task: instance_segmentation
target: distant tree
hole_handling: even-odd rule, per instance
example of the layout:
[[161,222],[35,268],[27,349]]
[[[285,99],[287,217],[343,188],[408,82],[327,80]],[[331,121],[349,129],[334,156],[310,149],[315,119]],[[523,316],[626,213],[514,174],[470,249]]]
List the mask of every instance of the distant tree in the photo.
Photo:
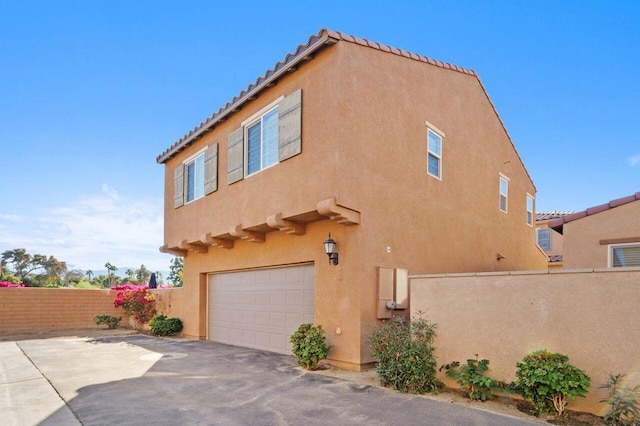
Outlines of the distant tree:
[[167,280],[172,281],[173,287],[183,287],[183,257],[174,257],[171,262],[170,267],[170,272]]
[[147,284],[150,278],[151,272],[150,270],[146,268],[144,264],[142,264],[139,269],[136,270],[135,273],[138,284],[143,285]]
[[93,272],[92,270],[88,270],[84,273],[87,275],[89,283],[91,283],[92,279]]
[[99,275],[94,278],[92,283],[98,287],[103,288],[109,288],[110,286],[110,277],[106,275]]
[[127,281],[133,283],[135,280],[135,272],[131,269],[127,269],[125,273],[127,278]]
[[105,265],[106,270],[107,269],[109,281],[109,287],[113,286],[114,285],[113,282],[114,270],[115,272],[118,268],[110,263],[111,262],[107,262]]
[[[74,285],[79,283],[79,282],[84,280],[84,275],[81,270],[75,269],[73,270],[67,271],[64,278],[65,285],[69,286]],[[89,281],[86,282],[90,283]]]
[[60,261],[54,257],[37,254],[33,255],[27,253],[25,249],[21,249],[8,250],[2,253],[2,262],[6,265],[11,265],[14,273],[25,285],[32,286],[60,286],[67,271],[67,267],[66,262]]

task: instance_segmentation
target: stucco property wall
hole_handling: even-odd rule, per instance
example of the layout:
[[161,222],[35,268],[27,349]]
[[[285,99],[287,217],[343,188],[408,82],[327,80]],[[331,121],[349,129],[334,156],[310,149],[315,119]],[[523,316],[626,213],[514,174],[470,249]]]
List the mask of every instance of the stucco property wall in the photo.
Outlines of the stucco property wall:
[[[117,292],[112,290],[105,290],[38,288],[0,288],[0,334],[19,333],[30,333],[46,331],[96,328],[94,321],[94,316],[103,314],[122,317],[121,327],[133,326],[133,321],[126,318],[122,308],[115,308],[113,304]],[[181,302],[183,296],[182,289],[157,289],[151,291],[158,295],[157,304],[158,313],[173,317],[178,317],[185,321],[189,321],[188,306]]]
[[611,240],[635,237],[640,243],[640,200],[623,205],[589,216],[584,217],[564,224],[564,268],[603,268],[608,267],[608,244],[601,244],[600,240]]
[[4,334],[20,332],[33,332],[72,329],[95,328],[94,319],[95,315],[104,314],[118,316],[123,316],[122,309],[116,309],[113,304],[116,291],[104,290],[31,288],[0,288],[0,334]]
[[625,373],[631,384],[640,384],[640,360],[638,356],[638,343],[640,339],[640,320],[638,284],[640,280],[640,269],[630,270],[603,270],[592,272],[576,272],[568,271],[547,273],[513,272],[514,273],[411,277],[411,313],[416,316],[421,310],[427,319],[438,324],[435,346],[439,363],[444,364],[456,360],[463,362],[475,354],[490,361],[489,377],[512,382],[515,378],[516,363],[529,353],[542,348],[569,356],[571,363],[586,371],[592,380],[591,389],[586,399],[580,398],[571,402],[568,408],[604,415],[606,405],[598,402],[607,396],[605,391],[597,389],[607,381],[607,374]]

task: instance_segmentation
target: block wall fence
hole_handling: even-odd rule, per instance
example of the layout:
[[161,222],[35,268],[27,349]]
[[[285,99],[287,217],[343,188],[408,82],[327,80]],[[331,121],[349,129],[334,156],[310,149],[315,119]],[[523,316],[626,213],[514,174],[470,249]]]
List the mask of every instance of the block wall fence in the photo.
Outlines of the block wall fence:
[[[462,363],[478,354],[480,359],[486,358],[490,360],[488,376],[509,382],[515,380],[516,363],[531,352],[542,349],[567,355],[570,363],[585,371],[592,378],[588,397],[570,401],[568,408],[604,416],[608,405],[598,402],[608,396],[607,392],[597,388],[605,383],[609,374],[625,374],[630,385],[640,384],[640,268],[585,270],[436,275],[410,277],[410,300],[412,317],[422,312],[425,318],[437,324],[436,353],[439,366],[456,360]],[[456,387],[456,383],[443,376],[442,380],[449,386]]]
[[[98,328],[94,323],[94,316],[102,314],[124,317],[120,325],[128,326],[127,320],[122,308],[115,308],[113,302],[117,292],[112,290],[100,290],[57,288],[26,288],[0,288],[0,336],[15,333],[34,333],[48,331],[80,329],[94,329]],[[159,289],[154,291],[159,294],[158,311],[171,317],[171,307],[175,291],[181,289]]]

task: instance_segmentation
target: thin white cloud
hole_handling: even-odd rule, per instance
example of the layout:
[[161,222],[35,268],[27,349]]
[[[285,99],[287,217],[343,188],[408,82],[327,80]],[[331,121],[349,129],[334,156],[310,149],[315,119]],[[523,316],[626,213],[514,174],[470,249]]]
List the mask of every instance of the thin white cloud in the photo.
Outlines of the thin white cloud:
[[628,164],[630,167],[634,167],[640,165],[640,154],[637,154],[632,156],[627,159]]
[[107,261],[118,267],[138,267],[142,264],[152,270],[168,270],[171,257],[157,251],[163,240],[163,215],[161,199],[130,199],[104,183],[101,193],[81,197],[67,205],[51,208],[41,214],[20,218],[16,215],[6,214],[0,215],[0,251],[16,248],[25,248],[29,253],[51,255],[75,268],[102,270]]

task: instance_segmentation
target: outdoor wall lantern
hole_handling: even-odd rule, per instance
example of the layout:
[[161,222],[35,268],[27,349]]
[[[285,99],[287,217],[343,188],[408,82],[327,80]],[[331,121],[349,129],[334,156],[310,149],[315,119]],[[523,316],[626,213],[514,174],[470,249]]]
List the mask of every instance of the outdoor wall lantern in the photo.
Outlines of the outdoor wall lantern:
[[328,256],[329,260],[329,264],[338,265],[338,254],[335,250],[336,246],[336,241],[331,238],[331,234],[329,232],[328,238],[324,241],[324,245],[325,251]]

